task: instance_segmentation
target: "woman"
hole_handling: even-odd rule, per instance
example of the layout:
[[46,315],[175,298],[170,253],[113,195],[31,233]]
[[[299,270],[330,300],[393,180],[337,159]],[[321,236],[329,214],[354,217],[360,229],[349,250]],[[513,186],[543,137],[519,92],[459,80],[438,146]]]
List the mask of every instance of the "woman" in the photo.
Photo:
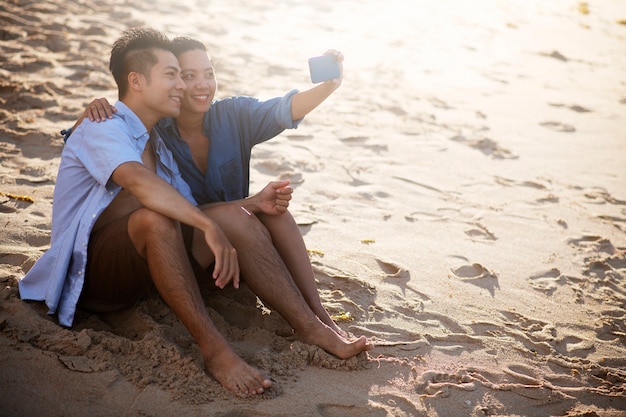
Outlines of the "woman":
[[[174,155],[184,179],[190,185],[193,194],[199,204],[205,204],[244,199],[248,197],[250,161],[252,146],[277,136],[286,128],[296,128],[303,118],[326,99],[341,85],[343,55],[331,49],[324,54],[335,55],[340,67],[340,77],[322,83],[302,92],[292,90],[284,96],[265,101],[260,101],[251,97],[238,96],[215,101],[217,82],[213,66],[204,44],[191,38],[179,37],[174,40],[175,52],[182,70],[181,75],[187,85],[182,102],[180,114],[176,119],[163,119],[157,124],[156,129]],[[308,304],[318,318],[342,336],[347,335],[334,322],[321,303],[315,282],[315,278],[302,236],[292,215],[286,210],[278,215],[257,210],[255,213],[269,231],[276,248]],[[100,121],[110,117],[116,110],[104,99],[96,99],[88,107],[77,124],[86,116],[93,121]],[[285,185],[276,188],[276,193],[284,192]]]

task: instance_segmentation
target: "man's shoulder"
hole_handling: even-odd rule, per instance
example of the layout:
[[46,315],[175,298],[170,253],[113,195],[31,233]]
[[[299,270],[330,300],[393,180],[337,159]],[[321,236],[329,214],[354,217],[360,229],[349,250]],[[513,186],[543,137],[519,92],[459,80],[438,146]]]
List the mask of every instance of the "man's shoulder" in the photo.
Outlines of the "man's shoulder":
[[114,114],[112,118],[104,121],[97,122],[86,119],[80,124],[72,134],[75,139],[84,138],[91,141],[98,137],[100,140],[109,139],[118,141],[126,138],[136,138],[146,133],[146,128],[142,125],[133,124],[132,121],[123,115]]
[[105,134],[108,132],[113,132],[118,133],[128,131],[130,134],[131,129],[124,117],[114,114],[112,118],[101,121],[93,121],[86,119],[78,126],[77,126],[72,135],[76,134],[95,133]]

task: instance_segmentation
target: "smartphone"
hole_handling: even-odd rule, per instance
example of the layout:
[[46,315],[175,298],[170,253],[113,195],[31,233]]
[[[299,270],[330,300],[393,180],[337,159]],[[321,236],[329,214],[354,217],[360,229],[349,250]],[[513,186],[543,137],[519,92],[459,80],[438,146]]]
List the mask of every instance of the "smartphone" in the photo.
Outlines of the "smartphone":
[[334,55],[323,55],[319,56],[313,57],[308,60],[311,80],[313,84],[340,77],[340,72],[339,63]]

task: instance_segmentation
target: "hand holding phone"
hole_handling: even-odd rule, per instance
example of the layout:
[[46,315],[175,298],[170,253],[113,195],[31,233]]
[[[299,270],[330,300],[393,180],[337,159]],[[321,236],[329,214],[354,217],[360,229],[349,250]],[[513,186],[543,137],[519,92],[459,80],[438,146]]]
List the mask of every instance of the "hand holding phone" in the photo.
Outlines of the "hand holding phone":
[[312,83],[317,83],[337,78],[340,78],[340,69],[338,60],[334,55],[330,54],[313,57],[308,60],[311,78]]

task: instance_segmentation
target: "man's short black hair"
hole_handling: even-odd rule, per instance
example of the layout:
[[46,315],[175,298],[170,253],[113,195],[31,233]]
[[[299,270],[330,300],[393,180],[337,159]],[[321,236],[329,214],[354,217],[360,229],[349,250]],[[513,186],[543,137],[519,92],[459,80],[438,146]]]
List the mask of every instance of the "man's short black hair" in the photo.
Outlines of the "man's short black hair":
[[132,72],[136,72],[145,76],[149,79],[151,68],[159,61],[154,51],[157,49],[172,51],[172,42],[162,33],[156,29],[144,27],[130,29],[125,31],[120,38],[116,40],[112,47],[109,68],[113,76],[118,87],[118,93],[119,99],[123,99],[128,90],[128,74]]

